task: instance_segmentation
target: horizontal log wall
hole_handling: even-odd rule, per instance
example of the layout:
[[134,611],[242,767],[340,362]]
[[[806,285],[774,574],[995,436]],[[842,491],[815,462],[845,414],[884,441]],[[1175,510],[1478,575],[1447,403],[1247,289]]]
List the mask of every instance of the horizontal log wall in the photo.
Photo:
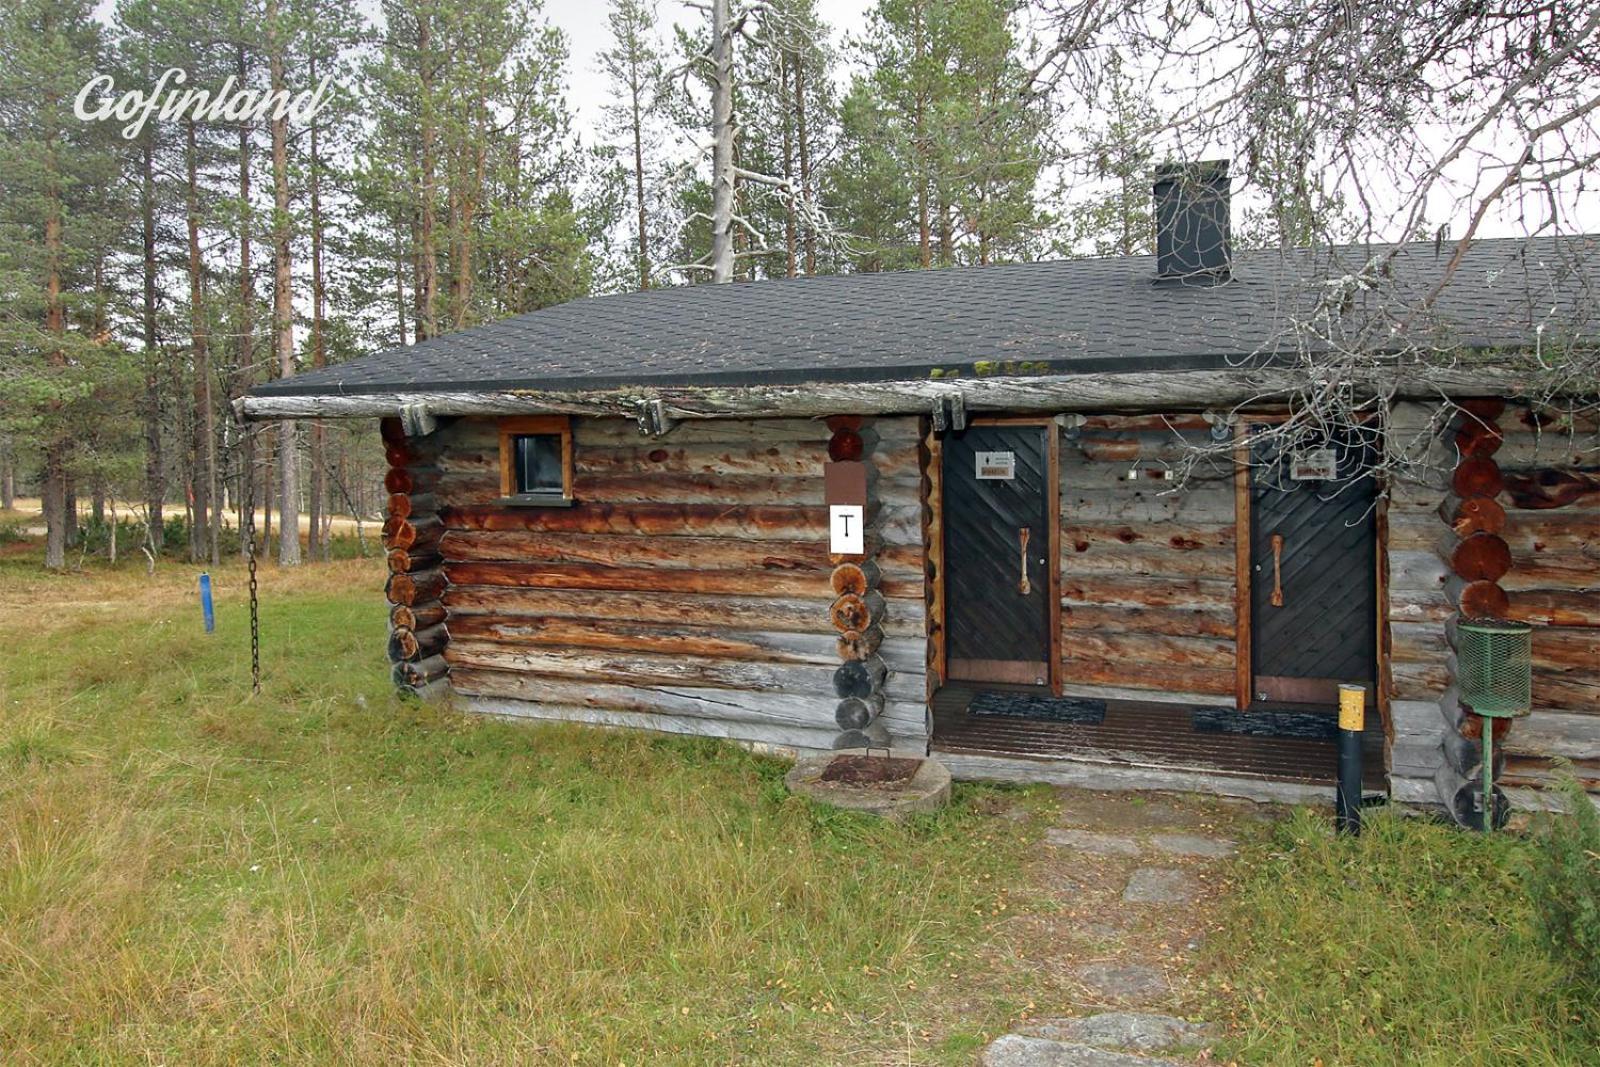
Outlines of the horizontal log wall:
[[1577,426],[1542,420],[1525,407],[1509,406],[1498,422],[1505,439],[1494,455],[1506,484],[1499,498],[1506,515],[1504,538],[1510,550],[1509,569],[1500,583],[1507,591],[1510,617],[1537,624],[1533,635],[1534,707],[1561,713],[1600,717],[1600,478],[1594,479],[1594,489],[1554,498],[1539,489],[1579,471],[1600,472],[1600,434],[1590,422]]
[[1108,691],[1149,691],[1163,699],[1231,704],[1235,687],[1235,519],[1231,461],[1191,478],[1180,490],[1161,476],[1170,462],[1184,453],[1188,443],[1208,443],[1208,426],[1199,416],[1094,416],[1061,444],[1060,457],[1063,679],[1065,692],[1103,695]]
[[1571,419],[1510,404],[1497,422],[1504,438],[1494,454],[1506,485],[1498,499],[1506,514],[1503,537],[1510,550],[1510,568],[1500,582],[1507,592],[1509,617],[1532,623],[1534,715],[1515,724],[1504,746],[1508,763],[1500,779],[1507,788],[1545,786],[1554,775],[1556,759],[1567,759],[1590,790],[1600,794],[1600,430],[1591,416]]
[[[643,438],[631,420],[573,419],[574,506],[567,508],[516,507],[500,503],[498,431],[493,419],[462,419],[437,432],[447,441],[437,460],[443,566],[451,685],[470,707],[493,713],[688,732],[798,749],[828,749],[840,732],[834,675],[841,662],[840,635],[829,619],[837,601],[822,480],[831,432],[821,420],[752,420],[681,424],[659,438]],[[878,584],[871,594],[873,661],[885,664],[880,723],[896,747],[926,749],[924,618],[916,419],[868,419],[865,437],[874,443],[870,550]]]
[[1396,406],[1391,419],[1393,448],[1405,450],[1413,476],[1392,486],[1389,509],[1390,609],[1392,650],[1393,734],[1390,761],[1391,787],[1397,799],[1447,805],[1448,796],[1474,780],[1477,720],[1462,716],[1453,683],[1452,620],[1459,614],[1501,614],[1533,624],[1534,714],[1511,727],[1501,748],[1507,763],[1498,780],[1517,804],[1541,807],[1543,801],[1528,789],[1548,785],[1556,759],[1569,759],[1590,788],[1600,790],[1600,493],[1577,492],[1560,504],[1547,499],[1546,485],[1570,483],[1571,473],[1600,468],[1600,437],[1592,423],[1553,422],[1513,403],[1490,419],[1407,402]]

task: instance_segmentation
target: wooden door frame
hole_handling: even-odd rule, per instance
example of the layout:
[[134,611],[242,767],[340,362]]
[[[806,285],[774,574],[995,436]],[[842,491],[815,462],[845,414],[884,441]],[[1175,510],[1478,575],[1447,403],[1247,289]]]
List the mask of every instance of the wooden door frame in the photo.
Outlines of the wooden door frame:
[[1253,700],[1253,659],[1252,578],[1253,573],[1251,523],[1250,447],[1251,425],[1261,420],[1241,415],[1234,424],[1235,577],[1236,653],[1235,686],[1236,709],[1242,712],[1249,709]]
[[[1239,414],[1234,424],[1234,466],[1235,516],[1236,708],[1247,712],[1254,701],[1252,590],[1252,523],[1250,464],[1251,426],[1283,422],[1289,417],[1286,412]],[[1379,485],[1373,518],[1375,562],[1374,704],[1385,727],[1389,731],[1391,677],[1388,590],[1388,495],[1384,483]]]
[[930,702],[936,690],[946,682],[945,595],[942,510],[943,506],[943,435],[934,431],[930,419],[924,417],[920,428],[924,451],[923,456],[924,468],[921,492],[926,614],[925,628],[927,672],[926,695]]
[[[1060,433],[1057,418],[1052,416],[994,414],[968,417],[967,426],[1038,426],[1046,431],[1045,459],[1048,469],[1045,488],[1045,509],[1048,520],[1046,556],[1046,578],[1048,645],[1047,686],[1053,695],[1062,696],[1064,680],[1062,665],[1061,594]],[[930,431],[929,463],[938,465],[938,471],[930,477],[930,519],[924,541],[924,552],[937,545],[938,559],[933,581],[938,617],[929,616],[930,647],[929,662],[938,664],[941,670],[940,685],[949,682],[945,617],[948,607],[945,581],[947,560],[944,551],[944,492],[942,435]]]

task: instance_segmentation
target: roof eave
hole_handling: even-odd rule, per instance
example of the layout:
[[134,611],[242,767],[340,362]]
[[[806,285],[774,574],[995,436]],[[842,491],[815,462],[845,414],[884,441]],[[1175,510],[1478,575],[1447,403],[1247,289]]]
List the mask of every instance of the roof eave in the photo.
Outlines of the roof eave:
[[[925,414],[953,403],[970,412],[1050,413],[1148,408],[1201,408],[1287,401],[1305,389],[1305,373],[1292,367],[1258,364],[1254,366],[1085,373],[748,384],[635,385],[624,388],[401,389],[355,393],[252,393],[234,402],[237,416],[245,421],[391,417],[410,407],[435,416],[553,414],[640,419],[649,405],[671,420],[772,417],[821,417],[843,413],[874,415]],[[1529,384],[1521,372],[1501,367],[1479,367],[1461,370],[1441,369],[1421,379],[1399,367],[1374,369],[1363,386],[1375,394],[1417,399],[1447,395],[1519,395]]]

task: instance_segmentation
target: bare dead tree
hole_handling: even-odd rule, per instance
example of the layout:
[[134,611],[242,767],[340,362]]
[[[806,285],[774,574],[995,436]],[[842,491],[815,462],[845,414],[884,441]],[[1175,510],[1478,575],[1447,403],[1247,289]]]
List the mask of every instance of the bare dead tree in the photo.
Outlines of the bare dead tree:
[[[793,208],[802,225],[824,245],[843,248],[849,237],[835,226],[807,183],[790,176],[777,176],[739,166],[736,151],[739,128],[735,116],[735,47],[740,43],[759,48],[778,47],[772,43],[783,37],[780,24],[784,16],[762,0],[714,0],[687,5],[709,14],[710,43],[679,72],[686,87],[689,73],[698,73],[710,89],[710,141],[698,147],[690,166],[709,156],[711,162],[712,214],[692,213],[683,223],[710,222],[712,247],[702,259],[667,268],[677,272],[708,271],[713,282],[732,281],[736,259],[781,254],[787,250],[782,242],[775,243],[738,209],[736,192],[742,185],[753,197],[770,198]],[[736,249],[736,234],[744,236],[743,249]]]
[[[1600,308],[1593,287],[1600,246],[1568,236],[1585,228],[1573,220],[1600,203],[1584,176],[1600,162],[1600,7],[1571,0],[1518,0],[1496,5],[1350,0],[1331,6],[1276,0],[1227,5],[1191,0],[1045,0],[1033,12],[1039,34],[1050,42],[1034,66],[1032,92],[1067,94],[1079,107],[1099,105],[1111,64],[1137,78],[1144,94],[1164,105],[1144,136],[1168,159],[1227,154],[1242,164],[1242,196],[1262,205],[1263,231],[1250,239],[1284,249],[1306,284],[1275,294],[1278,330],[1250,356],[1295,370],[1290,392],[1265,393],[1219,418],[1265,403],[1288,407],[1290,417],[1270,430],[1293,448],[1310,447],[1339,431],[1388,435],[1387,414],[1402,382],[1407,395],[1436,391],[1440,424],[1456,416],[1449,397],[1497,392],[1551,411],[1552,426],[1574,425],[1600,394],[1600,347],[1592,342]],[[1505,323],[1494,338],[1465,336],[1452,327],[1451,307],[1489,286]],[[1475,240],[1493,233],[1523,238],[1521,254],[1489,264],[1471,255]],[[1428,451],[1390,440],[1373,475],[1411,471]],[[1184,477],[1213,465],[1233,444],[1222,440],[1179,461]],[[1438,262],[1419,272],[1403,246],[1433,241]]]

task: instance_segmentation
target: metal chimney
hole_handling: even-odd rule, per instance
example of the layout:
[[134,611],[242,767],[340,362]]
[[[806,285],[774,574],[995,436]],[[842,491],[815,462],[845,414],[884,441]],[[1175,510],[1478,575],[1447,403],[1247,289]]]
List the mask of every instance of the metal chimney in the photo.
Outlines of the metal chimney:
[[1179,280],[1192,284],[1217,284],[1229,280],[1231,263],[1228,163],[1225,159],[1158,166],[1153,177],[1158,280]]

